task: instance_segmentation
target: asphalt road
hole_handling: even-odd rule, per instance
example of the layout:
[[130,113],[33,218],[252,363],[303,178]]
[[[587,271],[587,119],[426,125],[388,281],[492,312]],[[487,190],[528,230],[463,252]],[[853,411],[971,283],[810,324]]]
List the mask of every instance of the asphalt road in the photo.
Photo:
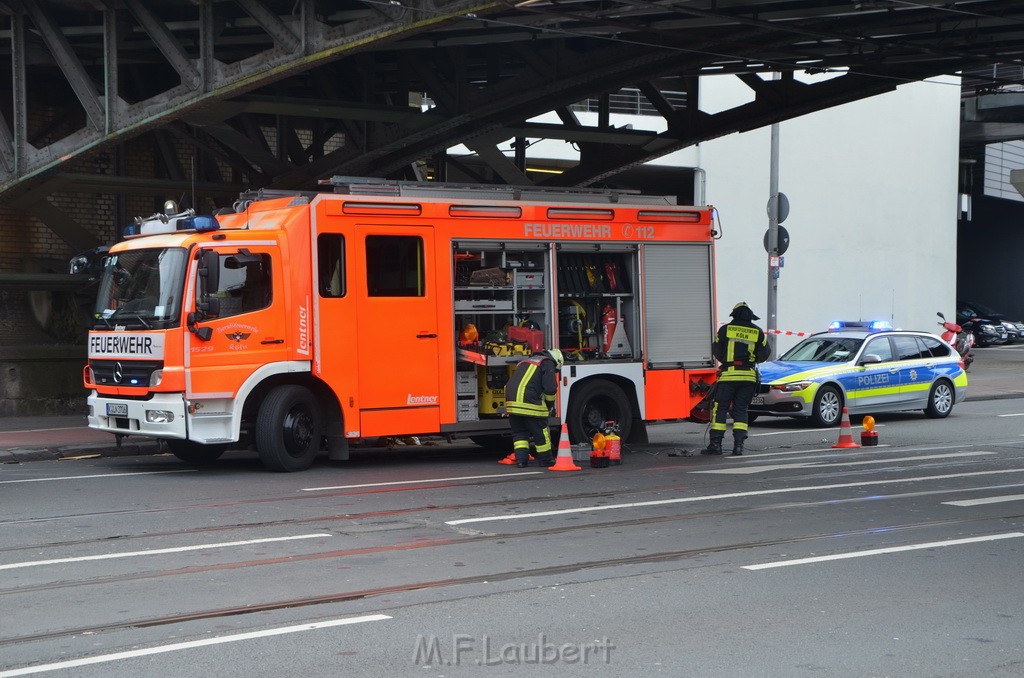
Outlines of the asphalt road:
[[252,454],[229,452],[217,468],[188,471],[169,455],[30,462],[5,466],[0,485],[0,606],[0,677],[47,673],[58,676],[466,676],[527,674],[569,676],[1019,676],[1024,670],[1024,590],[1020,566],[1024,535],[1024,400],[999,399],[959,404],[950,419],[935,421],[916,413],[878,417],[880,447],[833,450],[838,430],[809,429],[794,420],[758,420],[743,458],[668,455],[699,448],[705,429],[692,423],[652,427],[650,446],[625,450],[623,466],[563,473],[501,466],[472,446],[402,448],[296,474],[264,474]]

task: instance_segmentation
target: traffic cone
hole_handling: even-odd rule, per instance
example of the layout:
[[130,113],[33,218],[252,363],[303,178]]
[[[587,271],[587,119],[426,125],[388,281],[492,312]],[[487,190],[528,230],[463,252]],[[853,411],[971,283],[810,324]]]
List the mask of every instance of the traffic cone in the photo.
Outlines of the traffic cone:
[[563,423],[561,429],[556,459],[554,465],[548,468],[552,471],[578,471],[583,469],[574,463],[570,445],[567,424]]
[[[498,462],[499,464],[508,465],[513,465],[517,463],[515,457],[515,452],[509,454]],[[529,460],[533,462],[536,458],[532,452],[529,455]]]
[[839,438],[836,444],[831,447],[836,448],[861,448],[853,439],[848,411],[847,407],[843,407]]

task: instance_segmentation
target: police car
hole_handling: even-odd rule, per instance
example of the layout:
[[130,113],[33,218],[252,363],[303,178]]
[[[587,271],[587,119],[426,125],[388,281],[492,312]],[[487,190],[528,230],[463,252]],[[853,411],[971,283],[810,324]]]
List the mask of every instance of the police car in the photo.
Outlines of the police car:
[[802,341],[776,360],[758,365],[761,386],[750,407],[752,419],[760,414],[809,418],[814,424],[824,427],[835,426],[840,422],[843,406],[847,407],[850,415],[921,409],[931,418],[943,418],[949,415],[954,405],[967,397],[967,375],[958,353],[938,337],[927,332],[894,330],[885,322],[869,323],[836,322],[825,332],[814,334]]

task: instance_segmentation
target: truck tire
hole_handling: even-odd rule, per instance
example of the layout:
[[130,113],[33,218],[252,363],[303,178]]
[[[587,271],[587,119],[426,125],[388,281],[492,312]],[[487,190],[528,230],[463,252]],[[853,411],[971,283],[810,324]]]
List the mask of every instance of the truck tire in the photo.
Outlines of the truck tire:
[[199,466],[207,465],[217,460],[228,448],[227,444],[203,444],[188,440],[168,439],[167,444],[172,453],[180,460],[192,465]]
[[267,469],[279,472],[289,472],[305,470],[311,466],[321,446],[323,414],[317,400],[307,388],[296,385],[286,385],[273,388],[260,406],[255,429],[256,446],[261,460]]
[[570,443],[590,442],[594,434],[601,429],[605,421],[613,421],[618,424],[620,437],[623,441],[628,440],[632,426],[633,413],[629,399],[620,387],[613,382],[603,379],[596,379],[584,383],[571,391],[566,419],[570,435]]

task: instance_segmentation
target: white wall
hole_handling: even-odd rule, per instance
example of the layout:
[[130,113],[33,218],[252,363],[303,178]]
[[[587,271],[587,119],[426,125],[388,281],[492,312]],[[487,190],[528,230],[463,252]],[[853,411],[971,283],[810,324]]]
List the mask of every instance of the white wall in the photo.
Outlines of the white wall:
[[[897,91],[800,117],[780,124],[780,190],[788,196],[792,210],[784,224],[792,239],[778,285],[778,329],[819,332],[835,319],[886,319],[898,327],[931,330],[937,327],[936,310],[952,316],[955,305],[960,96],[959,78],[947,78],[899,86]],[[715,139],[659,159],[656,164],[703,168],[706,173],[706,200],[720,210],[724,234],[717,244],[718,316],[723,322],[736,301],[746,300],[767,325],[767,255],[763,248],[769,190],[770,128]],[[750,101],[750,91],[731,75],[702,78],[700,108],[713,112]],[[528,148],[529,158],[575,158],[579,155],[564,141],[543,141]],[[612,116],[612,125],[662,131],[664,121],[657,116]],[[581,124],[596,125],[596,114],[579,113]],[[779,337],[778,348],[783,351],[798,340]],[[558,119],[552,114],[535,119],[550,122]],[[508,142],[500,145],[511,156]],[[452,153],[469,152],[462,146]]]
[[[901,85],[896,91],[780,123],[779,189],[789,197],[791,212],[784,224],[792,238],[778,285],[778,329],[818,332],[835,319],[887,319],[898,327],[924,329],[936,328],[936,311],[953,314],[956,293],[957,181],[959,150],[959,79],[947,78],[943,81]],[[717,247],[719,317],[724,320],[735,301],[746,300],[765,321],[767,306],[767,256],[763,248],[769,190],[770,130],[766,128],[710,141],[700,147],[700,164],[707,172],[707,199],[720,210],[725,232]],[[725,96],[739,82],[732,78],[705,79],[702,85],[706,97]],[[796,342],[779,338],[780,351]]]

